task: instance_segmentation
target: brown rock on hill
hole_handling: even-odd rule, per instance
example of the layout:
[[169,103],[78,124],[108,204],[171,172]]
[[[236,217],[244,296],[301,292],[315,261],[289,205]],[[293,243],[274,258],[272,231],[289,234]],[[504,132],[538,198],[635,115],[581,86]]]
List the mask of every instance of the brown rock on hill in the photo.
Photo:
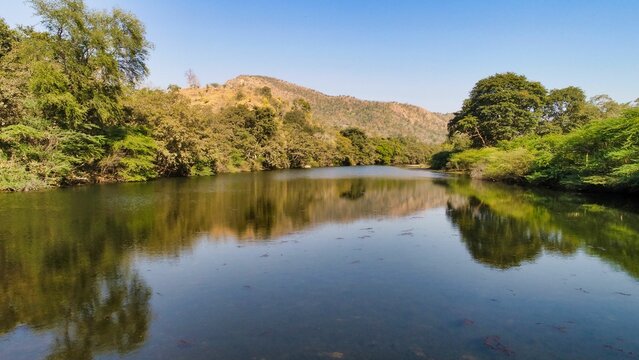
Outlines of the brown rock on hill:
[[302,98],[310,103],[313,113],[314,122],[323,127],[339,129],[354,126],[364,129],[368,134],[378,136],[413,136],[426,143],[437,144],[444,141],[446,134],[446,124],[452,115],[432,112],[420,107],[403,103],[360,100],[350,96],[332,96],[288,82],[270,77],[242,75],[230,80],[223,85],[214,85],[193,89],[183,89],[182,93],[189,97],[195,103],[208,105],[219,108],[240,103],[257,105],[276,102],[286,108],[296,99]]

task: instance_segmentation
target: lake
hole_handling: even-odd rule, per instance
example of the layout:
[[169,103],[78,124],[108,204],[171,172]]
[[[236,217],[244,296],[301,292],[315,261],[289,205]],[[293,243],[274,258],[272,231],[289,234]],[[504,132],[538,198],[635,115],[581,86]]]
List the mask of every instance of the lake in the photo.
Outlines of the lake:
[[152,182],[86,186],[40,192],[0,194],[0,359],[507,359],[639,359],[639,215],[636,199],[542,191],[444,176],[430,171],[383,167],[349,167],[221,175],[213,177],[165,179]]

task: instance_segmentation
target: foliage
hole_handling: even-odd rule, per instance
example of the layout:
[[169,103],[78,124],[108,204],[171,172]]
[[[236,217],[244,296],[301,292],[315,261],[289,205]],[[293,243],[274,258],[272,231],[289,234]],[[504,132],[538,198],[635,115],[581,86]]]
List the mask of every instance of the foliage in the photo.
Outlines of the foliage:
[[47,186],[46,182],[35,173],[30,171],[21,164],[14,161],[9,161],[0,156],[0,191],[24,191],[35,190]]
[[639,109],[627,110],[623,115],[617,118],[595,121],[578,130],[566,135],[553,151],[554,155],[545,166],[540,166],[536,171],[536,180],[540,179],[546,183],[557,183],[566,187],[579,189],[598,188],[607,187],[622,190],[639,190]]
[[122,138],[116,141],[111,145],[111,153],[106,157],[100,161],[100,165],[102,173],[110,176],[119,181],[142,181],[155,178],[158,174],[154,162],[157,150],[157,145],[151,137],[141,132],[133,130],[128,130]]
[[[598,95],[587,101],[583,90],[573,86],[552,90],[546,95],[542,84],[529,82],[525,77],[511,73],[495,75],[479,81],[475,86],[462,108],[449,123],[449,141],[430,158],[433,168],[466,172],[477,178],[554,186],[578,190],[638,191],[639,187],[639,110],[636,103],[619,104],[606,95]],[[478,149],[467,149],[467,144],[463,140],[464,135]]]
[[530,81],[524,76],[512,73],[494,74],[477,82],[471,91],[469,98],[465,100],[461,110],[450,120],[448,127],[450,136],[459,133],[468,135],[472,140],[474,146],[488,146],[493,145],[502,140],[509,140],[530,133],[536,129],[542,114],[547,90],[539,83]]
[[114,147],[119,139],[109,137],[126,129],[122,99],[125,93],[147,74],[146,61],[150,44],[146,41],[143,25],[132,15],[116,8],[110,12],[88,10],[81,0],[64,0],[58,1],[32,0],[32,6],[41,18],[45,31],[39,32],[31,28],[9,29],[4,22],[0,22],[0,147],[3,153],[3,189],[22,190],[94,181],[103,178],[99,164],[104,157],[122,150]]
[[358,128],[353,127],[347,128],[340,131],[340,135],[349,140],[355,150],[349,154],[349,162],[353,164],[362,165],[366,165],[375,163],[375,150],[364,131]]
[[[82,0],[32,0],[31,4],[42,21],[42,31],[26,27],[11,28],[0,20],[0,166],[3,170],[0,189],[14,191],[95,182],[142,181],[169,176],[209,175],[225,172],[346,165],[391,164],[420,164],[428,161],[433,149],[412,137],[390,134],[380,137],[370,135],[387,132],[388,126],[379,122],[395,121],[400,112],[405,118],[429,120],[432,114],[406,105],[355,101],[344,96],[334,100],[354,110],[366,128],[329,126],[335,122],[318,122],[310,105],[317,106],[323,116],[331,112],[325,98],[311,91],[298,91],[303,97],[284,99],[274,96],[281,93],[282,84],[267,82],[258,87],[209,86],[201,89],[193,71],[187,71],[189,90],[170,85],[167,91],[137,88],[148,72],[146,62],[151,45],[146,39],[144,26],[135,16],[122,10],[98,11],[89,9]],[[188,95],[227,90],[231,92],[223,106],[199,104]]]
[[639,188],[639,109],[626,110],[619,118],[597,120],[566,134],[553,134],[542,136],[530,136],[500,143],[495,147],[472,149],[454,153],[450,155],[445,166],[450,170],[458,170],[470,173],[474,177],[487,179],[512,181],[580,190],[608,190],[636,192]]
[[543,119],[540,123],[538,133],[543,134],[553,132],[559,132],[566,133],[582,125],[587,123],[595,117],[595,115],[591,105],[586,102],[586,97],[583,91],[579,88],[572,86],[562,89],[554,89],[549,92],[544,109]]
[[[593,106],[598,113],[598,117],[603,118],[607,118],[616,117],[620,116],[623,111],[633,106],[630,104],[621,104],[616,102],[609,96],[605,94],[600,95],[596,95],[589,99],[589,104]],[[636,108],[637,104],[634,105]]]
[[82,0],[64,0],[60,1],[32,0],[33,7],[47,30],[45,39],[47,47],[40,49],[39,56],[35,59],[34,72],[30,82],[32,90],[38,100],[46,118],[58,121],[60,126],[73,129],[95,125],[117,124],[121,118],[119,98],[127,84],[134,84],[145,77],[148,71],[145,63],[150,45],[146,39],[144,27],[134,15],[116,8],[110,12],[88,10]]

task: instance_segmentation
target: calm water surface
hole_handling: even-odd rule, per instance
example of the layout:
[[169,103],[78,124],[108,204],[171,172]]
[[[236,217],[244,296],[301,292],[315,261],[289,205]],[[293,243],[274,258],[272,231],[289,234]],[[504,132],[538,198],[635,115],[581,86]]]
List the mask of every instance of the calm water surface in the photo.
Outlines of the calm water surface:
[[227,175],[205,178],[161,180],[149,183],[93,186],[24,194],[0,194],[0,359],[500,359],[639,359],[639,215],[632,199],[587,198],[579,195],[537,191],[447,178],[426,171],[381,167],[360,167]]

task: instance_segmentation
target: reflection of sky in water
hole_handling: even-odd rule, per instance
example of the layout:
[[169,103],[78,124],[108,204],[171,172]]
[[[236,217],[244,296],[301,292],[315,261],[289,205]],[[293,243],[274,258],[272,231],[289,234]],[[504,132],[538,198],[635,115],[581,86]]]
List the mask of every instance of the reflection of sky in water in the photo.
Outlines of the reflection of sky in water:
[[[202,239],[191,255],[170,266],[145,260],[138,265],[156,294],[153,307],[158,316],[151,328],[151,339],[140,354],[183,354],[190,358],[217,356],[221,358],[282,358],[340,352],[346,356],[419,358],[419,352],[441,358],[456,358],[472,354],[480,358],[500,357],[482,343],[485,337],[495,335],[521,358],[601,358],[614,355],[605,345],[614,345],[631,352],[639,345],[634,336],[638,315],[636,298],[615,294],[614,291],[637,291],[636,281],[580,251],[568,258],[552,255],[507,271],[491,269],[472,261],[440,208],[417,215],[424,218],[407,217],[390,221],[360,221],[345,225],[325,225],[312,231],[283,237],[277,241],[239,247],[235,244],[219,244]],[[184,338],[193,345],[184,348],[174,345]],[[411,235],[399,235],[411,228]]]
[[[59,212],[58,222],[27,223],[7,230],[26,238],[65,233],[57,227],[75,224],[84,230],[67,235],[87,248],[74,253],[72,264],[58,263],[50,269],[69,281],[71,290],[86,283],[74,278],[73,272],[111,280],[94,285],[104,293],[140,290],[151,293],[147,304],[141,296],[137,310],[150,312],[137,327],[145,332],[142,341],[118,352],[118,345],[102,339],[87,337],[97,358],[200,359],[397,358],[502,358],[512,351],[516,358],[572,358],[576,359],[631,358],[638,353],[639,284],[636,277],[637,249],[636,214],[600,206],[596,217],[577,200],[562,201],[540,194],[486,184],[473,185],[453,183],[446,187],[407,175],[427,172],[370,167],[310,170],[314,180],[305,177],[306,171],[278,172],[104,187],[71,192],[79,209]],[[0,358],[27,359],[44,357],[64,335],[65,312],[58,312],[35,333],[23,324],[0,338]],[[106,328],[77,316],[90,302],[69,303],[73,323],[118,332],[117,322],[127,323],[127,319],[112,320]],[[15,274],[2,276],[3,286],[18,294],[7,281],[34,281],[11,267],[38,256],[2,263]],[[15,244],[0,231],[3,253],[21,255],[20,244]],[[141,199],[137,207],[114,207],[120,198],[127,204],[128,192]],[[92,272],[77,262],[85,255],[101,264]],[[104,224],[80,211],[86,198]],[[57,204],[68,195],[49,191],[50,201]],[[27,248],[34,254],[48,249],[38,242]],[[12,298],[16,306],[30,306],[24,299]],[[398,174],[406,180],[376,181],[381,177],[395,178]],[[352,175],[364,175],[368,180],[359,183]],[[25,205],[12,204],[18,216]],[[48,296],[46,289],[32,295]],[[23,263],[37,269],[40,263]],[[128,305],[126,295],[119,304]]]

